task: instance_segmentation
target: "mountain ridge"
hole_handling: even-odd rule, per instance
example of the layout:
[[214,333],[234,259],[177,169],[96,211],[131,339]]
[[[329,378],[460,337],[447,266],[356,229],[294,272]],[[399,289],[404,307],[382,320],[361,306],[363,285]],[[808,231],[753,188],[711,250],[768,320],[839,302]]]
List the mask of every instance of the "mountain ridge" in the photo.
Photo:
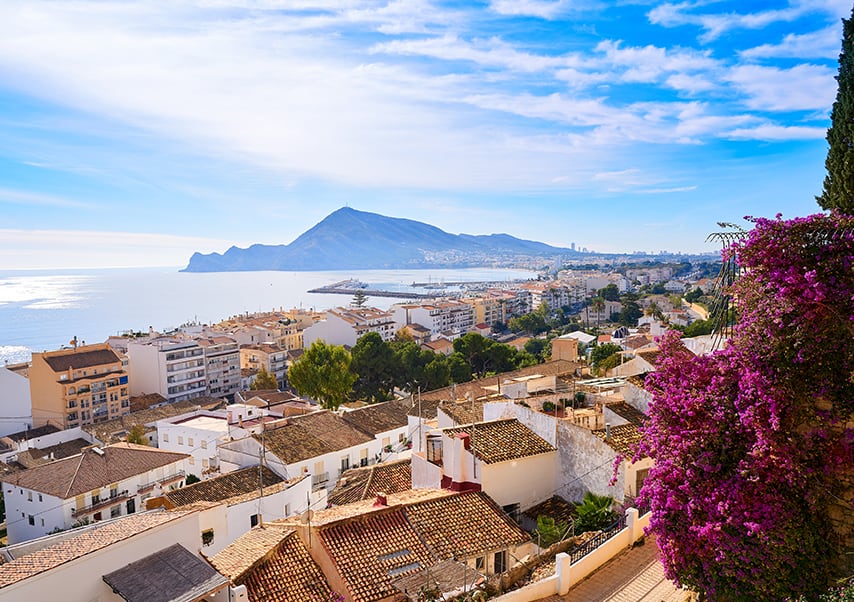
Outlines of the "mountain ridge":
[[512,262],[513,258],[576,254],[572,250],[514,237],[506,233],[484,235],[450,234],[435,226],[409,219],[389,217],[342,206],[288,244],[272,245],[254,244],[246,248],[232,246],[224,253],[193,253],[184,272],[256,271],[265,270],[316,271],[350,269],[389,269],[493,266],[497,262]]

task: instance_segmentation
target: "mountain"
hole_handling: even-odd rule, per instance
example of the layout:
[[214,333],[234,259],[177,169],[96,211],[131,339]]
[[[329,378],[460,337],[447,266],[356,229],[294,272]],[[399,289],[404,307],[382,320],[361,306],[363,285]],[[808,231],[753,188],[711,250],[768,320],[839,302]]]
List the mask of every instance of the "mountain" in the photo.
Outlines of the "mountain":
[[384,269],[492,266],[524,257],[576,254],[571,250],[516,238],[506,234],[478,235],[452,235],[432,225],[412,220],[388,217],[345,207],[332,213],[288,245],[253,245],[247,248],[230,247],[224,254],[214,253],[208,254],[194,253],[184,271],[199,272],[275,270],[311,271],[357,269]]

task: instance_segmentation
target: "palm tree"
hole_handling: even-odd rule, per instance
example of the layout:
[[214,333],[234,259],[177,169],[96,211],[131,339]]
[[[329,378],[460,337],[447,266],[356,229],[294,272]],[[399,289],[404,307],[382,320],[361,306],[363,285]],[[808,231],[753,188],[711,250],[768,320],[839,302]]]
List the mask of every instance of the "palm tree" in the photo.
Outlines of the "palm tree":
[[593,298],[591,305],[597,314],[597,330],[600,326],[602,312],[605,310],[605,301],[602,297],[598,296]]

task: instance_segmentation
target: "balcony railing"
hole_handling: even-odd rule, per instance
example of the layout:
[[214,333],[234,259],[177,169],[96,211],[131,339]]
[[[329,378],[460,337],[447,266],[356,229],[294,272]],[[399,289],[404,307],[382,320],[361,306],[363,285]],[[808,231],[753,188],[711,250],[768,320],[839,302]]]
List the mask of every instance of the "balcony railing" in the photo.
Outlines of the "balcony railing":
[[142,494],[152,489],[159,484],[163,487],[185,478],[185,471],[179,471],[169,476],[162,479],[160,479],[138,486],[137,494]]
[[128,491],[124,490],[108,497],[97,501],[89,505],[82,508],[76,509],[72,512],[72,517],[76,518],[84,514],[92,513],[104,508],[111,506],[128,499],[130,496]]
[[324,472],[312,476],[312,487],[318,487],[325,486],[329,479],[328,472]]

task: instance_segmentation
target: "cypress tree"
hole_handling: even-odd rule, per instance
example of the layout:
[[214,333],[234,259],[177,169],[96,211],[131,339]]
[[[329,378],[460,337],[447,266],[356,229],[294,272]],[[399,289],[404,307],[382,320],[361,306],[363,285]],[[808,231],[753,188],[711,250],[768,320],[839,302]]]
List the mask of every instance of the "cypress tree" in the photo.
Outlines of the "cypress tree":
[[831,124],[826,137],[829,147],[825,164],[827,172],[824,182],[822,194],[816,198],[822,209],[836,209],[845,214],[854,214],[854,8],[851,19],[843,19],[842,51],[839,57],[838,89],[831,115]]

